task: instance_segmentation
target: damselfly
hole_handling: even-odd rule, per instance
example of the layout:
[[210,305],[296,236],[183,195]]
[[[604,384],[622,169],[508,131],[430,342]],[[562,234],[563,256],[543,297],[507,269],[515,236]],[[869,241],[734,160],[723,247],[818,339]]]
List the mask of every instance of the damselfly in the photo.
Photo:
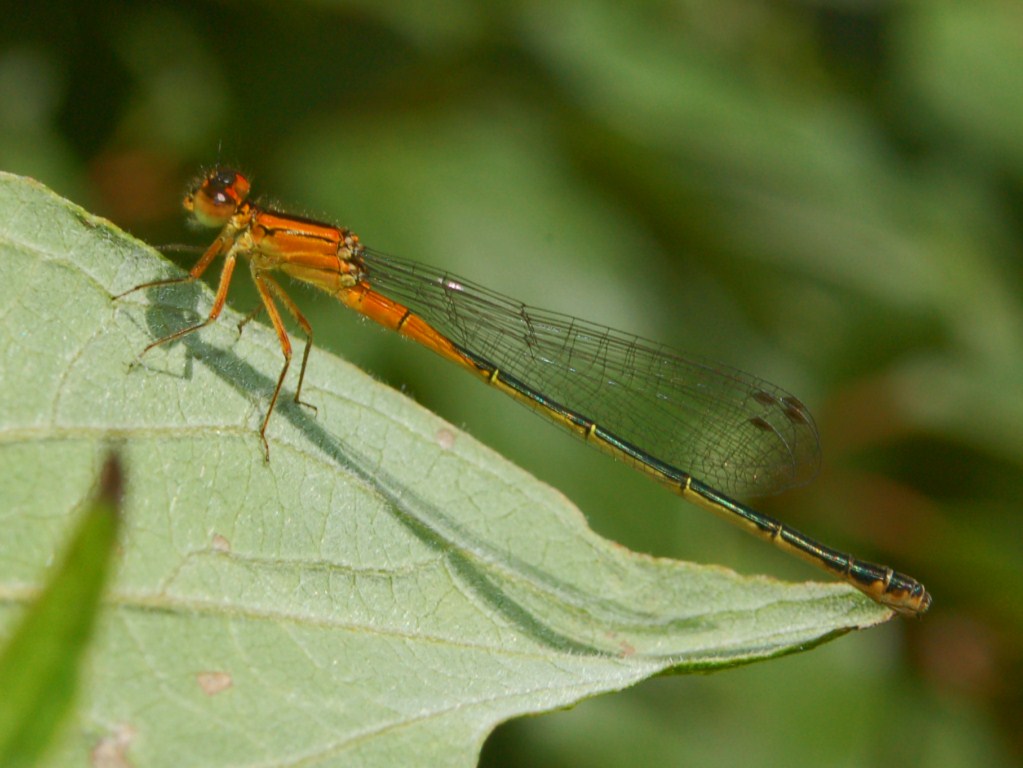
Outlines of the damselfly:
[[273,276],[279,272],[327,292],[354,310],[436,352],[607,453],[632,465],[678,494],[844,580],[886,606],[906,614],[921,614],[932,602],[923,584],[886,566],[863,561],[822,544],[796,530],[735,500],[732,495],[769,493],[807,481],[816,473],[820,454],[817,429],[805,405],[782,389],[742,372],[686,356],[644,339],[569,316],[530,307],[450,273],[368,249],[352,231],[249,203],[250,183],[240,172],[220,167],[201,178],[184,199],[184,206],[201,225],[220,228],[219,235],[186,276],[150,282],[128,291],[197,280],[220,255],[225,260],[214,302],[207,319],[151,343],[143,352],[208,326],[221,314],[237,260],[244,257],[284,353],[284,364],[259,431],[267,460],[270,452],[265,433],[292,359],[292,345],[278,308],[279,302],[295,319],[307,338],[294,399],[298,403],[312,342],[312,326]]

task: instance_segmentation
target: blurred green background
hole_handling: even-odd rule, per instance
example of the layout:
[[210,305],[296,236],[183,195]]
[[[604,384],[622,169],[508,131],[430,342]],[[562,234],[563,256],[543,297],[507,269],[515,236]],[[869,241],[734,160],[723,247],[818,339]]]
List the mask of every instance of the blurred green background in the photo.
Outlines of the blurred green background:
[[[504,725],[489,739],[485,766],[758,765],[1013,765],[1023,755],[1023,525],[1023,5],[1009,2],[796,1],[624,2],[614,0],[210,3],[169,1],[138,4],[41,2],[8,8],[0,35],[0,169],[31,175],[153,244],[209,241],[184,229],[178,205],[185,185],[203,164],[234,163],[253,175],[255,193],[295,211],[349,225],[371,246],[446,268],[532,304],[577,314],[754,372],[794,392],[815,410],[824,448],[824,466],[815,484],[756,505],[837,546],[920,577],[935,597],[931,614],[837,641],[808,653],[706,677],[664,678],[563,712]],[[602,534],[636,550],[799,580],[816,574],[551,429],[449,365],[348,315],[326,297],[295,289],[323,347],[347,357],[479,437],[567,494]],[[246,280],[236,280],[230,303],[245,311],[257,301]]]

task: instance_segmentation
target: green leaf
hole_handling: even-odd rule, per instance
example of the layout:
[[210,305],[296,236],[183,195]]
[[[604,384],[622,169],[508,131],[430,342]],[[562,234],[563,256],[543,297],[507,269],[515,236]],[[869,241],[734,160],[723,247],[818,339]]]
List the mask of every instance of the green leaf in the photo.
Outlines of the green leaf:
[[92,632],[101,594],[106,583],[111,557],[117,537],[122,479],[117,458],[111,455],[102,469],[98,491],[77,523],[59,564],[0,653],[0,688],[5,699],[0,711],[0,764],[12,768],[37,765],[70,711],[77,684],[79,664]]
[[137,358],[147,343],[206,315],[212,296],[203,284],[159,288],[110,299],[137,284],[175,272],[156,252],[29,181],[0,175],[0,420],[6,534],[0,541],[0,583],[8,622],[54,552],[89,488],[94,468],[109,439],[119,441],[127,474],[123,554],[92,655],[77,730],[60,745],[58,764],[83,761],[89,753],[122,756],[134,764],[473,765],[483,739],[498,722],[523,714],[547,711],[663,673],[718,669],[804,649],[843,632],[883,621],[891,614],[843,584],[789,584],[637,555],[596,537],[567,500],[408,399],[323,350],[313,350],[303,394],[317,412],[292,404],[287,386],[269,427],[271,462],[265,464],[257,431],[282,362],[275,335],[253,323],[239,336],[233,311],[201,332]]

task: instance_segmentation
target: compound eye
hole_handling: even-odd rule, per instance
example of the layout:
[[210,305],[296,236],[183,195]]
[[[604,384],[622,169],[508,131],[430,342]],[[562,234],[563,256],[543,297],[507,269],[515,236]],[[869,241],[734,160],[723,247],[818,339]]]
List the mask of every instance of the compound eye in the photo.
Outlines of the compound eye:
[[223,227],[245,200],[249,192],[250,186],[246,177],[233,169],[219,168],[211,172],[186,195],[183,202],[184,209],[192,213],[200,224],[211,227]]

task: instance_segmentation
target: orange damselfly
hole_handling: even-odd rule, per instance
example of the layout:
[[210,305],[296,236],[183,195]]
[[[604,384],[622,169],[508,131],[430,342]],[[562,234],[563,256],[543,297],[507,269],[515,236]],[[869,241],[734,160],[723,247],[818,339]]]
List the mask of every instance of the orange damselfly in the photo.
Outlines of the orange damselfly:
[[184,198],[184,207],[201,224],[221,232],[186,276],[149,282],[127,291],[197,280],[220,255],[225,259],[212,307],[206,319],[151,343],[142,353],[203,328],[220,316],[238,258],[247,258],[253,280],[278,337],[285,360],[259,431],[267,460],[270,452],[265,432],[292,360],[292,346],[276,303],[282,304],[307,336],[294,400],[298,403],[312,342],[312,327],[272,274],[278,272],[326,291],[352,309],[447,358],[591,444],[647,474],[676,493],[842,579],[880,603],[905,614],[926,612],[932,599],[922,584],[908,576],[835,550],[725,494],[767,494],[808,481],[817,471],[821,449],[815,424],[805,405],[782,389],[740,371],[683,355],[641,338],[569,316],[531,307],[449,273],[368,249],[351,230],[262,207],[249,201],[250,182],[237,171],[218,167],[200,179]]

